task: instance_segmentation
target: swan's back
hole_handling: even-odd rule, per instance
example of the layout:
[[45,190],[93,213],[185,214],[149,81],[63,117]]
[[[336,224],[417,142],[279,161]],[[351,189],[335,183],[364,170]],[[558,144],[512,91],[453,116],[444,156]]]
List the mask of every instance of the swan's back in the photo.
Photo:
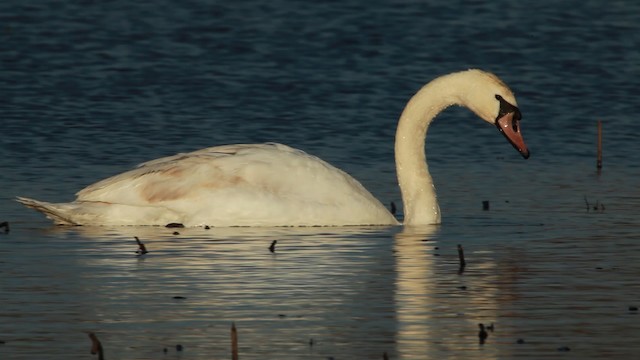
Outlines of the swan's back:
[[192,226],[290,226],[388,224],[398,223],[384,206],[357,181],[347,174],[316,157],[281,144],[269,143],[219,146],[158,159],[141,164],[136,168],[93,184],[78,192],[74,212],[81,213],[78,209],[84,207],[86,213],[74,220],[72,216],[64,216],[76,224],[124,225],[165,225],[172,222]]

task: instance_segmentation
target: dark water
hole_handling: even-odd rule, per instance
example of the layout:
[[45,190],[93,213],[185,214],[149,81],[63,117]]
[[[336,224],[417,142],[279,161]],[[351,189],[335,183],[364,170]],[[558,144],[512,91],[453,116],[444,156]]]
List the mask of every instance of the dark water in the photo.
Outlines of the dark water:
[[[90,359],[87,331],[97,332],[109,359],[196,359],[229,358],[229,324],[238,325],[242,359],[380,359],[385,351],[391,359],[492,358],[633,358],[640,350],[638,315],[628,307],[640,305],[639,161],[640,103],[640,3],[632,1],[449,2],[411,1],[272,2],[130,1],[0,2],[0,221],[9,221],[12,230],[0,238],[0,359]],[[473,67],[496,72],[515,92],[523,117],[523,132],[533,157],[523,161],[503,138],[464,109],[450,108],[433,123],[426,146],[429,164],[437,186],[443,214],[443,226],[422,229],[378,228],[180,230],[180,235],[158,228],[54,228],[40,215],[12,201],[18,195],[50,201],[69,201],[81,187],[150,159],[219,144],[277,141],[305,150],[351,173],[384,202],[400,202],[393,162],[393,139],[396,121],[406,101],[419,87],[438,75]],[[595,166],[596,120],[602,120],[604,131],[604,167],[599,175]],[[478,345],[477,323],[496,323],[485,346]],[[144,240],[151,252],[143,258],[135,257],[134,235]],[[464,245],[468,266],[459,275],[456,244]],[[272,240],[279,240],[276,255],[266,250]],[[483,200],[490,200],[490,211],[482,211]]]

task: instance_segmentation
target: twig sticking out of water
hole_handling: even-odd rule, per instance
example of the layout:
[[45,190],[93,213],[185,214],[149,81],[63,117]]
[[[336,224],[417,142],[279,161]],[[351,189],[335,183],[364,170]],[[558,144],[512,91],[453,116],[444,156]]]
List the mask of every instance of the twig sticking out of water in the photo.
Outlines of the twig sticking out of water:
[[5,221],[6,222],[1,222],[0,224],[0,228],[5,228],[5,234],[8,234],[10,230],[9,223]]
[[459,259],[460,270],[462,271],[466,265],[466,263],[463,248],[459,243],[457,246],[457,247]]
[[237,360],[239,359],[238,350],[238,343],[237,330],[234,322],[232,323],[231,332],[231,344],[232,360]]
[[270,246],[269,247],[270,252],[273,253],[275,252],[275,245],[277,244],[277,240],[273,240]]
[[485,329],[484,324],[480,323],[478,325],[480,329],[478,334],[479,338],[479,342],[480,344],[484,344],[488,336],[488,334],[486,330]]
[[139,255],[137,256],[141,256],[147,253],[149,253],[148,252],[145,245],[141,242],[137,236],[134,236],[139,248],[135,253]]
[[92,346],[90,351],[92,355],[98,354],[98,359],[100,360],[104,360],[104,353],[103,348],[100,341],[99,341],[97,337],[94,333],[90,332],[88,335],[92,342]]
[[604,204],[599,203],[599,201],[596,201],[595,205],[591,206],[591,204],[589,203],[587,198],[585,194],[584,198],[587,212],[588,212],[592,209],[595,211],[605,212],[605,208]]

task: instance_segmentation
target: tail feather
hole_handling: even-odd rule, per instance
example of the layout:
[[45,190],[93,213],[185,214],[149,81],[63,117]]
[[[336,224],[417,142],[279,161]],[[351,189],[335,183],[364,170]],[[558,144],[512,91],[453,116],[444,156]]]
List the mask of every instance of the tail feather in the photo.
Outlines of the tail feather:
[[28,207],[36,210],[44,214],[48,218],[54,221],[55,224],[62,225],[79,225],[71,220],[65,213],[63,209],[56,204],[46,202],[38,201],[33,199],[21,197],[16,197],[16,201]]

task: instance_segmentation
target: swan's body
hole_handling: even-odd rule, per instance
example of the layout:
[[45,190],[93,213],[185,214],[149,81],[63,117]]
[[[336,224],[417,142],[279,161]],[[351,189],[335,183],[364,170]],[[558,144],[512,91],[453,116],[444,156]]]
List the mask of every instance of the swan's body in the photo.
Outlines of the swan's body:
[[[219,146],[163,158],[144,163],[132,170],[95,183],[77,193],[77,199],[69,203],[48,203],[19,197],[18,201],[41,212],[58,224],[83,225],[164,225],[178,222],[186,226],[320,226],[347,225],[399,225],[393,215],[354,178],[318,158],[284,145],[270,143]],[[396,165],[404,206],[405,224],[440,224],[440,212],[424,154],[426,132],[432,119],[446,107],[456,104],[467,106],[483,119],[497,126],[526,159],[528,152],[518,128],[520,115],[512,92],[494,75],[477,70],[470,70],[440,77],[426,85],[410,100],[400,118],[396,135]]]
[[[288,225],[292,226],[370,224],[397,224],[395,218],[358,182],[344,172],[313,156],[281,144],[241,144],[214,147],[154,160],[140,165],[134,169],[96,183],[78,192],[76,201],[64,204],[43,204],[41,209],[58,224],[139,225],[165,225],[171,223],[180,223],[186,226],[257,226]],[[25,199],[19,200],[29,206]]]

